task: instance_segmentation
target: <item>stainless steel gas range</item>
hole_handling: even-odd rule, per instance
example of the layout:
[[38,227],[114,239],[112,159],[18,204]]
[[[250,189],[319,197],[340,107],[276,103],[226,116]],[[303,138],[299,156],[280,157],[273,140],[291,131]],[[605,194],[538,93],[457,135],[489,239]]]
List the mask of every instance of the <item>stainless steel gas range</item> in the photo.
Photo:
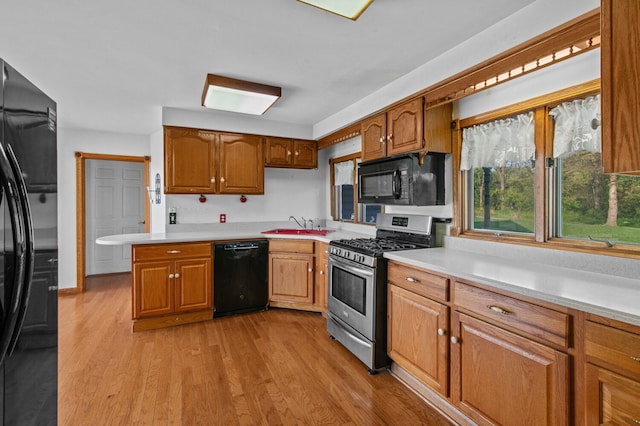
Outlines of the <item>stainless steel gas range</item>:
[[371,374],[389,365],[386,343],[387,279],[387,261],[383,258],[384,252],[428,248],[435,246],[435,228],[432,216],[396,214],[378,214],[376,222],[376,237],[338,240],[329,242],[329,286],[327,328],[332,338],[337,340],[348,349],[368,367]]

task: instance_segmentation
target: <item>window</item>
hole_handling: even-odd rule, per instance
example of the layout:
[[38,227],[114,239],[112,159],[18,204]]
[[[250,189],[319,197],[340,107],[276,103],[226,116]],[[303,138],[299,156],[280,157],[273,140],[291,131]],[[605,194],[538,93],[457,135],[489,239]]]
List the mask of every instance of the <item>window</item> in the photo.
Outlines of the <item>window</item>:
[[553,153],[555,160],[555,170],[551,171],[552,181],[556,184],[549,190],[554,196],[556,208],[550,212],[552,228],[551,235],[558,238],[589,241],[594,240],[607,245],[624,243],[640,244],[640,178],[635,176],[609,175],[602,173],[600,130],[600,99],[597,95],[562,103],[549,111],[554,123],[553,142]]
[[[520,112],[513,106],[461,121],[463,130],[460,162],[461,190],[462,233],[487,238],[526,239],[567,249],[592,250],[602,252],[640,254],[640,176],[607,174],[602,173],[600,122],[599,81],[594,81],[539,97],[522,103],[527,110]],[[541,164],[535,163],[536,153]],[[528,117],[534,130],[529,129]],[[530,141],[523,146],[523,139]]]
[[465,128],[463,132],[461,170],[466,172],[469,197],[467,205],[467,230],[488,231],[501,235],[505,233],[534,234],[534,162],[535,150],[533,113],[530,112]]
[[375,223],[377,213],[382,212],[382,206],[375,204],[363,204],[357,203],[357,166],[360,162],[360,153],[354,154],[330,160],[331,186],[331,212],[333,220],[349,222]]

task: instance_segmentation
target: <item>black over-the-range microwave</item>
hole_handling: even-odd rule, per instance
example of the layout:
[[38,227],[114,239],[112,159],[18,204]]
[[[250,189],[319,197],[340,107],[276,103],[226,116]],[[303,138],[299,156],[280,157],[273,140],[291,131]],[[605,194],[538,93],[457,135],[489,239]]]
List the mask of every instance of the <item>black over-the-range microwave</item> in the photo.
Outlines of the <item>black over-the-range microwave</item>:
[[427,153],[421,162],[418,154],[408,154],[360,163],[358,167],[358,202],[368,204],[407,205],[425,206],[430,205],[443,205],[445,201],[444,178],[445,154],[435,153]]

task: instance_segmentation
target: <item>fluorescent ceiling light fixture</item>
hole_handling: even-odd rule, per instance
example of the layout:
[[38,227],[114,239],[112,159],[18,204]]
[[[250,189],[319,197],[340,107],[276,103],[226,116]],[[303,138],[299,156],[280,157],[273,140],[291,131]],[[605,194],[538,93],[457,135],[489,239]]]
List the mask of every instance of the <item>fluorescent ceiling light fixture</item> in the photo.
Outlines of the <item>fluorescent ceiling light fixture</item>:
[[207,74],[204,89],[202,95],[202,105],[208,108],[250,114],[257,115],[261,115],[273,105],[281,96],[281,88],[211,74]]
[[297,0],[299,1],[319,8],[350,19],[355,21],[374,0]]

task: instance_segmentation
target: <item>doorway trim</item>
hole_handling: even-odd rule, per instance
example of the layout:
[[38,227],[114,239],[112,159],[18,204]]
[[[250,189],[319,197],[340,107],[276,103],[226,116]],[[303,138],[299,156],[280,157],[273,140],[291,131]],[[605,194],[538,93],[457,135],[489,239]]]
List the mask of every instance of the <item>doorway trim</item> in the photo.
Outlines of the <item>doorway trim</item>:
[[[81,293],[85,291],[86,267],[86,189],[85,181],[86,165],[86,160],[128,161],[144,163],[144,184],[145,188],[149,186],[149,175],[151,156],[130,156],[79,152],[75,152],[76,164],[76,239],[77,279],[76,292]],[[145,196],[145,232],[149,233],[150,227],[150,198]]]

